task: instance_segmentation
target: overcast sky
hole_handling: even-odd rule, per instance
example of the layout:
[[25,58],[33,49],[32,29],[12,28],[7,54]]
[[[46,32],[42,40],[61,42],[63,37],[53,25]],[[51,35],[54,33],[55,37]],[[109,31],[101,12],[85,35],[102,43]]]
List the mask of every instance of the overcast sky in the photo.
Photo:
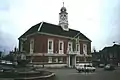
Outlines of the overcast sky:
[[113,41],[115,41],[118,43],[120,43],[120,34],[119,30],[120,22],[120,0],[4,0],[0,0],[0,49],[4,49],[5,48],[9,50],[15,48],[13,47],[18,46],[18,37],[21,35],[32,26],[42,21],[49,22],[49,23],[58,24],[59,20],[59,15],[60,9],[63,5],[63,1],[64,1],[64,6],[67,8],[69,25],[70,28],[75,29],[80,31],[84,34],[90,39],[92,40],[92,48],[94,47],[98,50],[100,50],[104,48],[105,46],[109,46],[113,45]]

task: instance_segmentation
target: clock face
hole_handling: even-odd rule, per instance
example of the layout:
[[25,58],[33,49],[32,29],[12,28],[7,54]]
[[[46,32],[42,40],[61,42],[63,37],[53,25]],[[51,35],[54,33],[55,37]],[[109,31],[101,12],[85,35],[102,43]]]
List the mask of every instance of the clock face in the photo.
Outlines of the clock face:
[[65,17],[63,17],[62,20],[65,21]]
[[68,27],[69,26],[65,25],[64,28],[67,29]]
[[63,20],[67,19],[66,18],[66,15],[64,14],[63,14],[59,17]]

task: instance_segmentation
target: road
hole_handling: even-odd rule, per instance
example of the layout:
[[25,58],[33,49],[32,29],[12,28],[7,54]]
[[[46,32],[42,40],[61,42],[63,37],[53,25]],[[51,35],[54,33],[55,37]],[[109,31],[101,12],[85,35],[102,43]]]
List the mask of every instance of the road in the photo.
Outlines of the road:
[[[46,69],[53,72],[56,74],[55,80],[120,80],[120,69],[118,69],[114,71],[103,71],[105,70],[98,68],[100,69],[98,69],[93,73],[79,73],[74,69]],[[10,79],[0,78],[0,80],[12,80],[14,79]]]
[[56,73],[56,79],[54,80],[120,80],[120,70],[110,71],[105,71],[102,69],[98,69],[93,73],[79,73],[74,69],[47,69],[49,70]]

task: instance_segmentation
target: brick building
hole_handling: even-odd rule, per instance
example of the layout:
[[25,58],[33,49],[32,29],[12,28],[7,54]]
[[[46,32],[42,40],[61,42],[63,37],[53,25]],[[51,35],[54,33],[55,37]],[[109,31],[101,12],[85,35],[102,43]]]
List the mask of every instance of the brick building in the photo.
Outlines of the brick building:
[[35,64],[41,64],[55,66],[67,66],[71,67],[77,64],[77,63],[90,62],[91,62],[91,40],[89,39],[83,34],[80,31],[76,30],[70,29],[68,23],[68,14],[66,8],[63,6],[60,11],[59,16],[59,25],[57,25],[45,22],[41,22],[33,26],[27,31],[22,35],[19,38],[19,50],[22,52],[26,52],[28,57],[32,57],[32,62]]

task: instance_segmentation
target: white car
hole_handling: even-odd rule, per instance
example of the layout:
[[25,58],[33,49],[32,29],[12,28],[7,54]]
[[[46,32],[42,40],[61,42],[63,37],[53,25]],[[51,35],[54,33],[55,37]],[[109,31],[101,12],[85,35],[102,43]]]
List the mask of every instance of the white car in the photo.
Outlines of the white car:
[[87,64],[83,63],[85,64],[77,64],[76,66],[76,70],[78,70],[78,72],[93,72],[97,69],[96,68],[89,64]]
[[7,61],[3,60],[2,59],[1,63],[5,63]]
[[8,61],[6,61],[6,64],[14,64],[12,62]]

